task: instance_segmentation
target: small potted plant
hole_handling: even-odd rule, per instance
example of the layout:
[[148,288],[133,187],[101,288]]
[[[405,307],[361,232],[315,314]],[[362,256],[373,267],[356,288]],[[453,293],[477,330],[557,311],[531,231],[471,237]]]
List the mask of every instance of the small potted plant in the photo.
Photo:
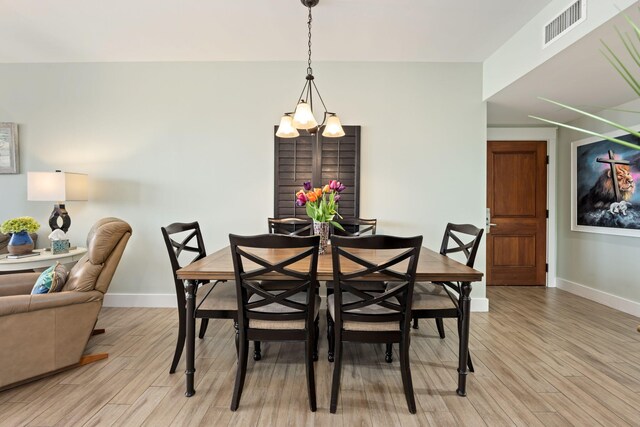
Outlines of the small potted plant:
[[303,188],[296,193],[296,202],[298,206],[305,206],[307,215],[313,220],[314,235],[315,234],[320,236],[320,246],[319,253],[323,254],[327,247],[329,236],[329,225],[331,224],[340,229],[343,230],[342,226],[334,220],[335,216],[342,218],[337,211],[340,194],[346,188],[340,181],[332,180],[322,188],[312,188],[312,184],[308,181],[303,184]]
[[8,252],[12,255],[23,255],[32,252],[34,247],[34,243],[29,234],[35,232],[40,228],[40,224],[32,217],[25,216],[9,219],[0,225],[0,232],[7,234],[11,234],[11,237],[7,247]]

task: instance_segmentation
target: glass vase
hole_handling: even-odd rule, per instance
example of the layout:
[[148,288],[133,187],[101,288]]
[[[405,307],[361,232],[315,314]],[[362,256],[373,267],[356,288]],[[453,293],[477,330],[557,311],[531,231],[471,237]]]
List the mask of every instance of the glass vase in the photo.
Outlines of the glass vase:
[[7,250],[9,254],[14,255],[22,255],[27,254],[32,252],[34,248],[34,243],[31,237],[27,231],[20,231],[22,232],[13,233],[11,237],[7,246]]
[[319,235],[320,239],[319,254],[324,254],[326,251],[329,239],[329,235],[330,225],[328,222],[318,222],[314,220],[313,225],[313,230],[315,235]]

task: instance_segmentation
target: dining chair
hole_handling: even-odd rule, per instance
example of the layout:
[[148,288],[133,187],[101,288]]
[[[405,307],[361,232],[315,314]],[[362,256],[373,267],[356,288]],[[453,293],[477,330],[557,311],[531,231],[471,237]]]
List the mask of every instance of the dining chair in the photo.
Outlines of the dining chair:
[[[269,234],[255,236],[241,236],[230,234],[229,236],[236,281],[239,346],[237,371],[231,406],[232,412],[238,408],[246,376],[249,340],[268,341],[303,341],[306,347],[305,358],[309,403],[311,411],[316,411],[315,375],[313,363],[317,358],[319,329],[318,325],[320,298],[318,294],[317,269],[319,246],[319,236],[304,237]],[[282,279],[290,281],[291,287],[286,290],[273,290],[260,281],[263,275],[278,273]],[[294,264],[305,267],[304,271],[290,268]]]
[[377,219],[349,218],[344,218],[337,221],[339,224],[343,226],[344,230],[342,230],[336,227],[332,227],[332,233],[333,235],[354,237],[366,235],[376,235]]
[[[181,268],[206,256],[206,251],[200,227],[198,221],[189,223],[173,223],[161,229],[171,264],[177,300],[179,324],[178,329],[178,336],[174,355],[170,369],[170,373],[174,373],[183,351],[186,335],[186,307],[185,288],[183,280],[178,279],[176,272]],[[195,317],[201,319],[199,338],[204,338],[208,324],[209,318],[226,319],[233,319],[236,327],[237,312],[236,291],[234,284],[217,281],[213,284],[206,280],[198,281]],[[255,345],[259,348],[259,343],[255,343]]]
[[[333,377],[330,406],[330,413],[336,413],[340,384],[343,354],[343,342],[348,341],[374,343],[400,343],[400,363],[402,380],[406,399],[410,413],[416,413],[416,408],[411,376],[409,356],[411,320],[411,307],[418,260],[422,243],[422,236],[407,238],[378,235],[354,238],[337,236],[332,238],[332,257],[335,288],[333,294],[328,296],[327,303],[329,314],[330,348],[335,348]],[[384,281],[389,284],[384,292],[366,292],[361,289],[361,285],[370,281],[378,282]],[[353,271],[354,262],[359,269]]]
[[[459,282],[430,282],[416,284],[412,306],[413,328],[418,329],[418,318],[434,318],[440,338],[445,339],[443,318],[457,318],[458,334],[462,325],[462,318],[461,301],[459,301],[460,287]],[[484,230],[469,224],[456,224],[448,223],[445,230],[440,250],[441,255],[449,256],[455,253],[462,253],[468,267],[473,267]],[[468,364],[470,371],[475,371],[469,355]]]
[[292,218],[268,218],[268,228],[270,234],[280,234],[294,236],[312,235],[313,231],[312,227],[313,225],[311,221],[306,219],[290,217]]

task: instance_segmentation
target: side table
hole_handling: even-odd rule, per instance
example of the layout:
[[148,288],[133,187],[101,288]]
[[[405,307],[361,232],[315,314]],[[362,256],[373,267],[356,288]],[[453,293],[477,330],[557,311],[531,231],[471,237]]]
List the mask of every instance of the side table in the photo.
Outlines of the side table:
[[24,270],[31,270],[41,268],[45,268],[50,266],[57,261],[63,264],[76,262],[87,252],[87,248],[79,247],[78,248],[71,250],[67,253],[54,255],[42,249],[35,249],[34,252],[40,252],[40,255],[16,259],[6,259],[7,254],[0,255],[0,272],[6,272]]

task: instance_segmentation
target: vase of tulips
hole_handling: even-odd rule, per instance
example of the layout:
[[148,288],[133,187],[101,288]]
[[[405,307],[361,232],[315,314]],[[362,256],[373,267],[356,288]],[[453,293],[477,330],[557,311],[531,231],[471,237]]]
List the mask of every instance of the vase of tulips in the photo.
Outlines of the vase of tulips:
[[324,254],[328,245],[330,224],[340,229],[344,229],[341,225],[333,219],[337,216],[341,218],[338,212],[338,204],[341,196],[340,194],[345,190],[346,186],[337,180],[332,180],[322,188],[313,188],[310,181],[305,182],[302,188],[296,194],[296,204],[301,207],[304,206],[307,214],[313,221],[313,229],[315,234],[320,236],[320,244],[319,253]]

